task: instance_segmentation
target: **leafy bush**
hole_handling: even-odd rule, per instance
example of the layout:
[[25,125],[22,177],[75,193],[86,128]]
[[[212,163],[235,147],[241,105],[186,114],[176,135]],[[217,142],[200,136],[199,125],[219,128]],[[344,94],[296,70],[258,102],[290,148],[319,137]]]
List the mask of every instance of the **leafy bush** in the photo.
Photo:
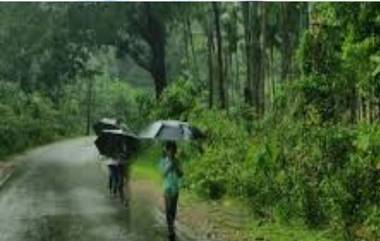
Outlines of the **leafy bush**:
[[[87,118],[87,81],[79,81],[62,86],[62,92],[58,101],[53,103],[51,99],[45,93],[40,91],[26,92],[17,84],[13,82],[0,81],[0,121],[0,158],[6,155],[23,150],[31,146],[49,142],[61,137],[74,136],[85,132]],[[103,76],[92,79],[94,86],[93,94],[97,96],[91,106],[91,113],[93,121],[102,117],[116,117],[124,119],[130,127],[135,127],[136,123],[140,123],[142,119],[138,113],[135,99],[136,93],[128,84],[118,79],[107,79]]]
[[122,119],[125,124],[131,129],[135,129],[134,126],[142,120],[138,114],[138,107],[136,103],[136,99],[139,93],[127,83],[119,79],[109,79],[100,77],[95,80],[95,84],[96,88],[95,91],[96,99],[94,105],[94,112],[93,119],[96,120],[105,117],[109,117],[118,118]]
[[188,120],[189,115],[192,109],[196,104],[199,99],[197,96],[199,94],[197,89],[193,82],[183,79],[179,79],[168,86],[163,92],[157,104],[153,108],[152,116],[156,119],[167,119]]
[[280,90],[271,109],[262,120],[254,122],[247,107],[241,110],[236,107],[228,112],[219,110],[209,109],[201,104],[200,98],[193,98],[194,90],[186,81],[174,83],[164,93],[158,105],[151,101],[142,102],[145,109],[154,108],[154,113],[150,113],[150,118],[172,118],[186,120],[206,131],[207,138],[201,142],[183,146],[181,159],[186,160],[186,175],[185,186],[209,198],[217,199],[225,195],[244,197],[250,201],[253,210],[264,218],[285,221],[296,219],[301,220],[311,226],[328,225],[344,237],[353,237],[356,229],[364,225],[370,237],[378,237],[380,189],[380,125],[372,124],[347,125],[340,121],[338,113],[329,112],[329,107],[337,98],[327,98],[334,90],[323,76],[316,76],[296,81]]
[[292,218],[301,218],[311,225],[328,224],[337,230],[348,232],[354,225],[369,223],[374,227],[374,223],[379,222],[373,214],[369,220],[370,212],[376,209],[379,198],[379,167],[378,163],[380,158],[379,147],[379,125],[360,125],[356,127],[345,127],[338,124],[323,126],[311,124],[306,120],[294,120],[291,124],[284,121],[271,129],[261,130],[261,134],[253,142],[248,153],[241,182],[246,196],[250,199],[256,211],[267,216],[284,220]]
[[2,118],[0,120],[0,141],[1,145],[0,152],[0,156],[2,157],[13,152],[19,151],[29,146],[46,142],[55,139],[57,134],[56,124],[57,120],[57,112],[53,107],[53,105],[49,98],[46,97],[37,92],[32,93],[28,95],[23,92],[16,84],[4,82],[0,82],[0,97],[2,104],[0,105],[0,109]]
[[191,122],[206,132],[207,138],[202,144],[202,152],[194,157],[190,156],[192,160],[188,170],[189,176],[189,187],[211,198],[219,198],[226,193],[235,195],[241,193],[241,186],[239,180],[240,173],[242,168],[242,164],[244,160],[248,142],[248,134],[243,125],[229,116],[226,112],[214,110],[197,110],[195,108],[189,118]]

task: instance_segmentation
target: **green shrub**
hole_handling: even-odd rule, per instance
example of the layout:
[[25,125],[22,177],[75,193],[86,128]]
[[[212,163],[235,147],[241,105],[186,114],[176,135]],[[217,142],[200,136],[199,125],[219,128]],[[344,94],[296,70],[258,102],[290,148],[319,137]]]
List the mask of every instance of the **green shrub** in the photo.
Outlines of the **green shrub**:
[[[311,226],[327,225],[343,237],[353,237],[353,227],[365,226],[373,237],[378,237],[379,210],[378,212],[380,177],[380,125],[348,125],[343,122],[339,112],[331,112],[337,99],[330,96],[335,90],[324,77],[313,76],[281,88],[271,110],[259,121],[254,119],[249,108],[244,106],[240,108],[236,106],[227,112],[208,108],[202,104],[201,97],[193,98],[195,88],[184,80],[173,83],[163,94],[159,103],[155,105],[152,99],[139,102],[144,112],[152,119],[170,118],[186,120],[206,131],[207,138],[200,142],[194,142],[182,148],[181,159],[185,160],[186,175],[185,186],[209,198],[216,199],[229,195],[243,197],[250,201],[253,211],[265,218],[282,221],[301,220]],[[149,113],[150,108],[155,109]]]
[[196,103],[199,99],[198,90],[193,82],[184,79],[180,79],[174,82],[173,82],[165,89],[160,97],[159,102],[152,106],[151,113],[151,117],[155,119],[172,119],[181,120],[185,121],[188,120],[189,115]]
[[194,156],[190,155],[191,161],[188,167],[188,186],[193,189],[211,198],[218,199],[226,193],[234,195],[241,193],[240,177],[240,173],[242,169],[242,164],[244,160],[247,147],[248,135],[244,127],[237,121],[228,116],[226,112],[214,110],[199,110],[195,109],[189,116],[191,122],[202,129],[207,134],[207,139],[203,141],[202,145],[203,153]]
[[250,200],[255,210],[259,213],[271,216],[275,215],[282,220],[288,220],[292,218],[301,218],[311,225],[328,224],[336,230],[346,231],[354,225],[370,223],[372,228],[378,222],[376,214],[368,215],[371,211],[375,210],[379,202],[379,184],[379,125],[371,125],[346,128],[340,125],[322,126],[309,125],[300,121],[294,121],[291,125],[281,124],[271,130],[267,130],[254,140],[248,153],[243,174],[242,185],[245,189],[244,193]]
[[[69,124],[65,117],[69,118],[69,113],[65,111],[61,112],[57,109],[49,98],[37,91],[27,94],[15,83],[5,82],[0,82],[0,99],[2,104],[0,104],[0,114],[2,118],[0,118],[0,158],[13,153],[21,151],[31,146],[36,145],[43,144],[69,134],[73,135],[70,131],[74,130],[69,126],[77,125],[77,121]],[[77,102],[77,107],[71,107],[77,110],[79,105]],[[66,107],[66,104],[61,105]]]

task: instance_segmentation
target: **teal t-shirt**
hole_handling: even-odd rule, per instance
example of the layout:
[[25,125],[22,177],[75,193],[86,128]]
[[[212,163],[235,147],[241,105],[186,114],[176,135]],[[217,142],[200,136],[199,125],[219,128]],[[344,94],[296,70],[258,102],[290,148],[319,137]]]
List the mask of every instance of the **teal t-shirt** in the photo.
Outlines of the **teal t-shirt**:
[[163,176],[163,185],[164,191],[166,194],[173,195],[178,193],[181,185],[181,178],[174,167],[174,165],[172,161],[167,157],[160,159],[160,168],[162,172]]

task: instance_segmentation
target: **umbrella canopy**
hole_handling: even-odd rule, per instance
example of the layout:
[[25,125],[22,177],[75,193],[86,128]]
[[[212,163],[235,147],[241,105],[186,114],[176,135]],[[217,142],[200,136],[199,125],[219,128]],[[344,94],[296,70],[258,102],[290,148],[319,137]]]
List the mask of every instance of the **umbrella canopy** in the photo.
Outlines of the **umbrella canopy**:
[[106,118],[104,118],[94,124],[93,127],[94,130],[97,136],[101,135],[101,133],[104,129],[105,130],[119,129],[116,119]]
[[188,123],[174,120],[166,120],[164,121],[157,121],[152,124],[140,133],[140,137],[143,138],[156,139],[168,141],[186,140],[199,139],[206,137],[198,128],[192,126]]
[[138,144],[138,137],[132,133],[127,133],[120,129],[112,129],[110,130],[103,130],[100,135],[95,141],[95,144],[100,154],[103,155],[112,157],[119,154],[125,158],[132,154],[137,150]]

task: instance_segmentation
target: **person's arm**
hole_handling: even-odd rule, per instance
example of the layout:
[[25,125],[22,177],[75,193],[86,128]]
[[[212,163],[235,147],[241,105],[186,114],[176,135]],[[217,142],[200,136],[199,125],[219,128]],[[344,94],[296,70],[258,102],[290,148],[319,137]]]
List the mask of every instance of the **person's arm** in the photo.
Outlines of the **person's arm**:
[[183,172],[180,162],[177,160],[179,159],[175,159],[174,164],[173,162],[173,167],[179,177],[182,177],[184,173]]
[[166,159],[164,158],[162,159],[161,159],[160,163],[160,167],[163,173],[163,176],[166,177],[171,170],[172,170],[173,166],[171,161],[166,161]]

